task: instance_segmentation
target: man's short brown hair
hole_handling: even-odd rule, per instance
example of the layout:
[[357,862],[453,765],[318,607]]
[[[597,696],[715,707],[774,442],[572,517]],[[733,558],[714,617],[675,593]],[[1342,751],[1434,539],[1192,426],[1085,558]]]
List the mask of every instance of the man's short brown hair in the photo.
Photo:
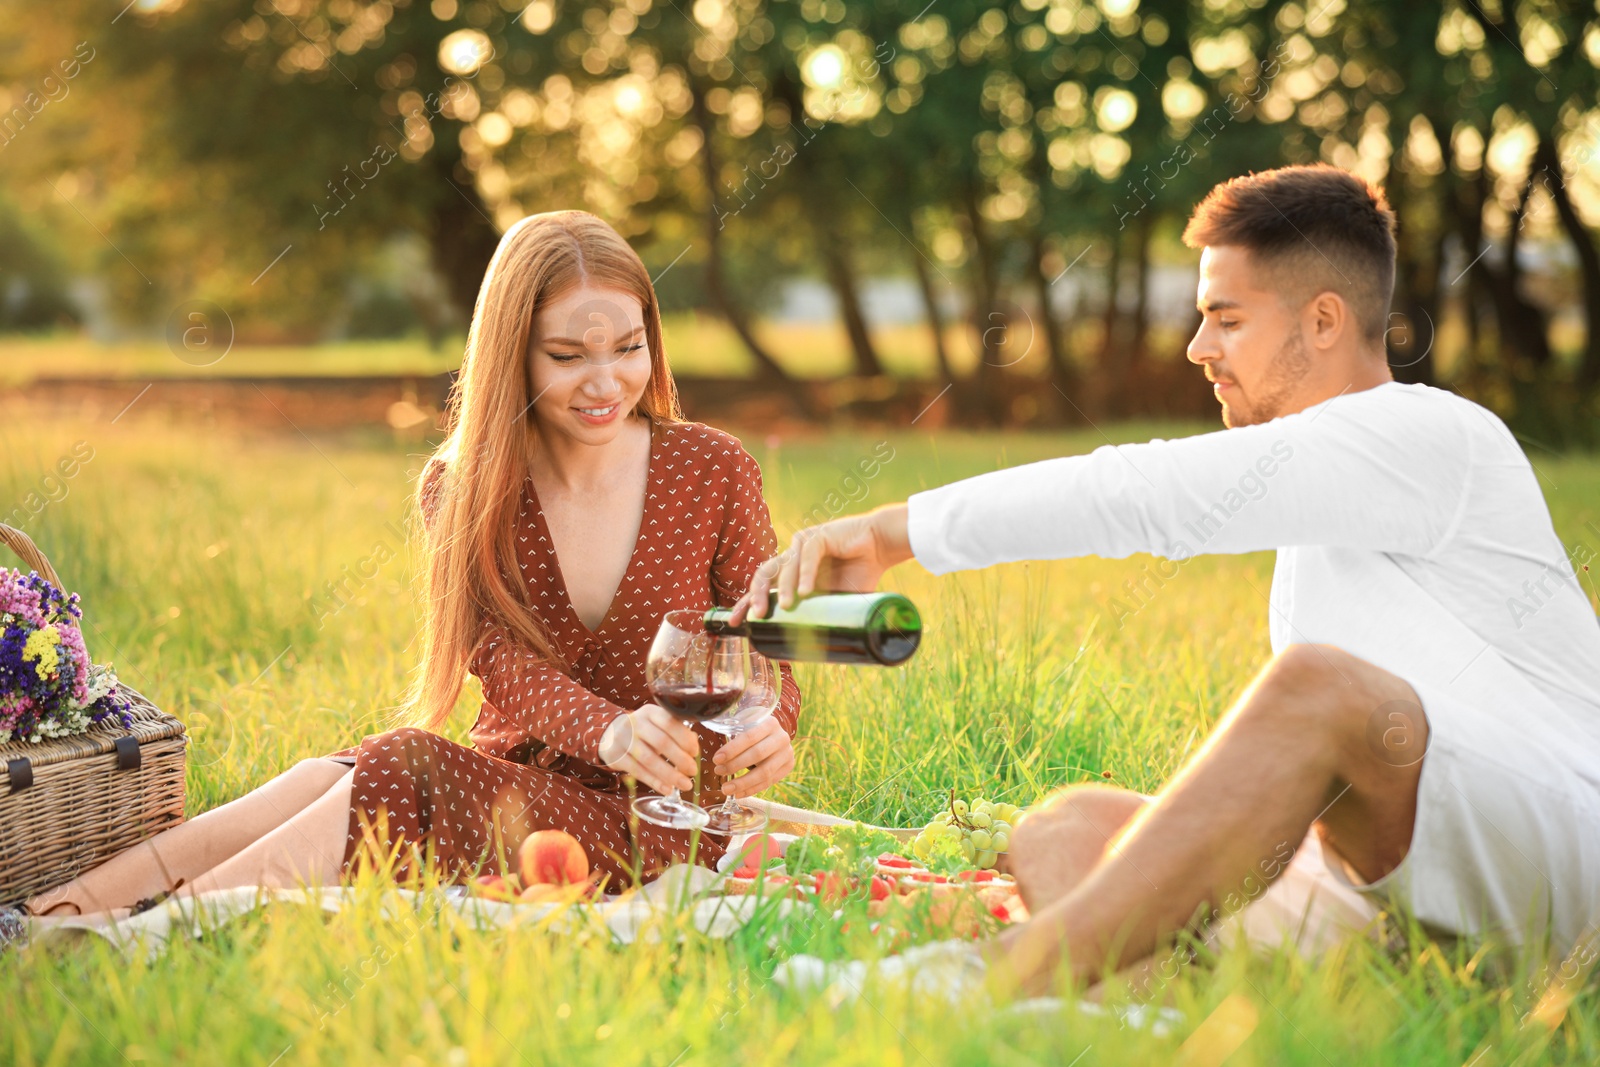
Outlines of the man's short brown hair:
[[1287,306],[1298,308],[1324,290],[1338,293],[1349,306],[1365,340],[1380,343],[1387,328],[1395,276],[1394,216],[1382,191],[1349,172],[1323,164],[1284,167],[1232,179],[1216,186],[1196,209],[1182,236],[1188,247],[1231,246],[1245,248]]

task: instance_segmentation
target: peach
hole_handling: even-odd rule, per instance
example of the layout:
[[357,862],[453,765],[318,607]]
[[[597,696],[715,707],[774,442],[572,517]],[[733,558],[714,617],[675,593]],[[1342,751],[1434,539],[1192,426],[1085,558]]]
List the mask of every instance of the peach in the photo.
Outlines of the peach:
[[518,896],[517,886],[499,875],[489,874],[474,878],[469,888],[471,895],[482,898],[504,902],[515,901]]
[[562,900],[565,895],[563,888],[555,884],[541,883],[536,883],[528,886],[520,895],[519,900],[524,903],[533,903],[554,902]]
[[538,884],[565,885],[583,882],[589,877],[590,865],[583,848],[575,838],[563,831],[553,829],[537,831],[524,840],[519,849],[519,866],[523,882],[530,887]]

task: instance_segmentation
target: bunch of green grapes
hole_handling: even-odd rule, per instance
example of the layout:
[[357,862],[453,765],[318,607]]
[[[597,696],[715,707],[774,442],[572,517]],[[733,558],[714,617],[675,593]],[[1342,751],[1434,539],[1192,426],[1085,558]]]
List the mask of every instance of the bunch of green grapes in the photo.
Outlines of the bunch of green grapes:
[[967,862],[981,869],[993,868],[998,854],[1008,851],[1012,829],[1021,809],[1014,804],[993,802],[981,797],[969,801],[956,798],[952,788],[948,807],[928,823],[913,841],[912,849],[915,856],[925,861],[932,857],[941,844],[953,842]]

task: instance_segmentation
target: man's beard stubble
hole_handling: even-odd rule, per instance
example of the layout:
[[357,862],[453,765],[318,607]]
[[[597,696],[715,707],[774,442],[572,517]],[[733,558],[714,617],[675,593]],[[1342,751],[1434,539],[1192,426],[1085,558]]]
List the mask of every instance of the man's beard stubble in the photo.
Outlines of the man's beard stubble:
[[1301,328],[1297,325],[1272,358],[1259,386],[1260,397],[1247,405],[1223,404],[1222,418],[1226,428],[1235,428],[1266,422],[1283,414],[1286,403],[1309,369],[1310,361],[1306,349]]

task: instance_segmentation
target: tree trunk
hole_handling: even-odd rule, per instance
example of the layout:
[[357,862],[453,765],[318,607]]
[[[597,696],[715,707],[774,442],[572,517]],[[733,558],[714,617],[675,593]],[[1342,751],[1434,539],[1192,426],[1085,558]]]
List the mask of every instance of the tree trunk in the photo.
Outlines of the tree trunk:
[[956,379],[950,362],[944,335],[944,322],[938,302],[938,295],[933,283],[926,258],[920,247],[914,246],[912,260],[932,339],[937,368],[942,380],[948,383]]
[[1469,266],[1464,269],[1466,289],[1462,304],[1468,335],[1468,375],[1481,393],[1488,372],[1504,368],[1490,366],[1484,342],[1486,316],[1493,308],[1492,284],[1487,274],[1470,265],[1482,252],[1482,212],[1487,185],[1481,170],[1476,178],[1462,178],[1457,184],[1451,201],[1464,260]]
[[1136,233],[1136,281],[1135,300],[1130,337],[1125,355],[1121,362],[1123,376],[1118,393],[1117,415],[1129,415],[1137,412],[1133,399],[1133,387],[1146,359],[1149,323],[1149,291],[1150,249],[1156,217],[1155,212],[1144,212]]
[[[1456,198],[1458,226],[1469,265],[1465,272],[1468,283],[1469,309],[1493,308],[1502,370],[1514,370],[1525,376],[1532,376],[1548,358],[1549,350],[1542,314],[1523,299],[1517,289],[1520,271],[1516,261],[1519,232],[1527,198],[1525,189],[1523,198],[1511,220],[1511,231],[1506,245],[1507,259],[1504,269],[1495,267],[1483,247],[1482,212],[1489,195],[1489,180],[1486,162],[1473,180],[1461,182],[1463,195]],[[1480,356],[1488,355],[1479,347]]]
[[757,364],[758,377],[774,381],[789,381],[791,377],[755,336],[748,318],[729,289],[723,271],[722,235],[723,221],[718,207],[717,170],[714,148],[714,127],[699,86],[691,80],[691,117],[702,136],[701,152],[702,172],[707,191],[706,234],[708,245],[705,272],[707,292],[713,303],[738,336]]
[[460,159],[459,153],[429,153],[427,164],[433,171],[440,188],[434,198],[429,241],[432,261],[445,283],[450,302],[468,319],[473,315],[479,290],[500,238],[499,234],[481,200],[469,175],[458,178],[455,171]]
[[[1396,379],[1402,382],[1432,384],[1434,377],[1432,347],[1436,332],[1440,243],[1410,226],[1408,222],[1418,216],[1409,206],[1418,193],[1404,164],[1405,153],[1398,151],[1399,162],[1387,187],[1393,209],[1401,225],[1396,240],[1396,303],[1405,322],[1405,331],[1398,339],[1392,326],[1385,329],[1384,338],[1389,364]],[[1441,145],[1449,165],[1449,143],[1445,140]]]
[[1574,247],[1580,266],[1582,281],[1582,296],[1585,315],[1585,344],[1578,375],[1578,384],[1586,390],[1600,386],[1600,257],[1590,234],[1571,202],[1567,189],[1557,146],[1552,136],[1547,134],[1540,142],[1534,161],[1535,169],[1544,171],[1547,190],[1552,199],[1563,228]]
[[1122,381],[1121,360],[1117,346],[1122,255],[1121,239],[1113,234],[1111,240],[1111,253],[1105,276],[1107,288],[1102,314],[1102,335],[1096,360],[1099,382],[1098,397],[1092,401],[1096,413],[1105,414],[1115,405]]
[[[850,345],[855,375],[862,377],[880,377],[884,372],[867,324],[859,293],[859,282],[844,229],[848,217],[833,192],[843,184],[835,175],[820,172],[827,166],[815,153],[807,152],[802,147],[797,149],[792,164],[799,189],[799,206],[809,222],[827,281],[839,303],[840,317]],[[785,76],[773,88],[773,95],[787,107],[792,116],[804,116],[804,105],[798,87]]]
[[1437,341],[1444,315],[1442,272],[1444,268],[1449,228],[1441,222],[1434,239],[1431,261],[1432,267],[1432,288],[1430,297],[1424,309],[1429,318],[1427,324],[1429,328],[1425,343],[1426,353],[1419,367],[1424,367],[1426,371],[1420,370],[1410,380],[1424,384],[1433,384],[1437,379],[1437,361],[1434,347]]
[[963,184],[962,192],[973,263],[973,324],[978,336],[979,362],[976,373],[976,400],[983,417],[994,425],[1002,423],[1005,415],[1005,398],[1002,390],[1005,358],[1003,348],[1010,327],[1009,318],[999,305],[997,253],[984,230],[975,178],[969,175]]
[[1526,367],[1535,375],[1549,364],[1551,355],[1544,312],[1522,296],[1522,270],[1518,254],[1526,214],[1535,184],[1535,176],[1531,169],[1516,209],[1510,217],[1510,229],[1506,245],[1506,262],[1504,268],[1504,284],[1496,287],[1502,309],[1502,324],[1511,335],[1511,343],[1520,354]]
[[[1044,153],[1036,151],[1030,157],[1027,164],[1030,176],[1038,191],[1040,221],[1034,226],[1027,269],[1033,283],[1046,344],[1049,374],[1056,389],[1064,395],[1076,390],[1078,383],[1071,357],[1071,339],[1066,333],[1066,325],[1058,320],[1052,298],[1054,285],[1061,275],[1046,278],[1044,264],[1047,248],[1045,230],[1054,202],[1052,176]],[[1051,106],[1052,101],[1035,87],[1029,103],[1037,110]]]
[[1045,336],[1050,375],[1056,386],[1064,391],[1072,389],[1076,383],[1075,376],[1061,325],[1057,320],[1051,300],[1052,280],[1046,277],[1042,264],[1047,250],[1044,234],[1036,229],[1033,237],[1028,269],[1034,285],[1043,332]]
[[854,266],[837,228],[837,216],[832,220],[813,217],[828,279],[839,302],[841,316],[851,348],[856,375],[864,377],[882,376],[884,372],[869,331],[859,296],[859,287]]

